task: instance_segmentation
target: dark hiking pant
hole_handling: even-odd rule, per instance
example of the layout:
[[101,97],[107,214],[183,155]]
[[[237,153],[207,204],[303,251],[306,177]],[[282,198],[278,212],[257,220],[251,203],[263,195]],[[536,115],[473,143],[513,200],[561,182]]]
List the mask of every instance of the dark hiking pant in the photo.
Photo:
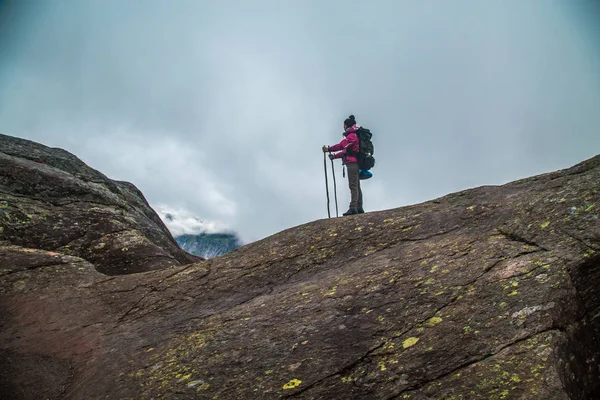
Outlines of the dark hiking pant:
[[360,185],[359,172],[359,167],[357,163],[350,163],[346,165],[348,174],[349,189],[351,194],[350,209],[358,209],[363,207],[363,202],[362,193]]

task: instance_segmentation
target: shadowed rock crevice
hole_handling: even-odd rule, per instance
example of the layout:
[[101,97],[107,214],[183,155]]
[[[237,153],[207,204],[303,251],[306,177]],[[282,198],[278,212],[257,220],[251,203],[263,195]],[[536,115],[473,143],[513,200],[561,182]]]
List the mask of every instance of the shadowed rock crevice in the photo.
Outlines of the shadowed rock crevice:
[[0,364],[0,397],[19,399],[55,398],[186,399],[459,399],[590,399],[598,396],[600,317],[599,206],[600,156],[571,168],[499,186],[467,190],[417,205],[346,218],[322,220],[292,228],[209,261],[188,263],[135,187],[106,179],[66,153],[52,150],[20,139],[0,137],[5,162],[0,167],[0,224],[0,350],[9,362]]
[[582,316],[580,320],[568,326],[565,332],[565,338],[558,351],[560,356],[559,363],[561,378],[570,396],[574,399],[583,399],[600,398],[600,347],[600,254],[583,243],[588,250],[584,254],[584,261],[569,269],[572,281],[581,303],[581,310]]

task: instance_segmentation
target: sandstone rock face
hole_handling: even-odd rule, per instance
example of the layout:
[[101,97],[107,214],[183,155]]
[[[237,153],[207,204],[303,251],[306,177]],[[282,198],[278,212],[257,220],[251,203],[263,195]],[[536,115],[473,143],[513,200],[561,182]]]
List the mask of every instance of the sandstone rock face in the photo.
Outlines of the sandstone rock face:
[[[67,398],[71,399],[429,399],[600,399],[600,191],[600,156],[572,168],[496,187],[484,187],[453,194],[424,204],[340,219],[322,220],[288,230],[215,259],[136,274],[108,276],[109,265],[98,268],[98,258],[67,252],[64,246],[15,239],[0,248],[1,281],[0,288],[0,396],[9,399]],[[15,208],[26,207],[37,192],[23,183]],[[67,225],[74,221],[51,213],[46,216]]]
[[89,167],[75,156],[61,149],[54,149],[26,140],[0,135],[0,240],[24,247],[54,251],[67,255],[78,256],[94,264],[98,271],[110,275],[134,273],[189,263],[198,260],[180,249],[157,214],[152,210],[139,190],[130,183],[113,181]]

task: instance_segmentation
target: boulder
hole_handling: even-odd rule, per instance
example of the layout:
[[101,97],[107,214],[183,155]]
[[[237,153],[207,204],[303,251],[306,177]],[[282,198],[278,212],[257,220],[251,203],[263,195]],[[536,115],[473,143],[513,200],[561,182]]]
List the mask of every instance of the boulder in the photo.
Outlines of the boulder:
[[126,274],[191,263],[199,259],[180,249],[164,224],[148,203],[140,191],[131,183],[114,181],[88,166],[75,156],[61,149],[55,149],[23,139],[0,135],[0,239],[19,246],[57,252],[83,258],[94,264],[97,270],[108,275]]

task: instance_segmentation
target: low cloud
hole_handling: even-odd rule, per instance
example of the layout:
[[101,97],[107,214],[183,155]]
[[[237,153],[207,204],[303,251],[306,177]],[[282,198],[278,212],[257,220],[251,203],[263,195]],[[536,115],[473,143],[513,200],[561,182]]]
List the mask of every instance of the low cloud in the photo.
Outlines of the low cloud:
[[228,226],[223,223],[203,220],[187,210],[173,208],[166,205],[159,205],[154,208],[174,236],[178,236],[186,234],[193,235],[202,234],[227,233],[231,232]]

